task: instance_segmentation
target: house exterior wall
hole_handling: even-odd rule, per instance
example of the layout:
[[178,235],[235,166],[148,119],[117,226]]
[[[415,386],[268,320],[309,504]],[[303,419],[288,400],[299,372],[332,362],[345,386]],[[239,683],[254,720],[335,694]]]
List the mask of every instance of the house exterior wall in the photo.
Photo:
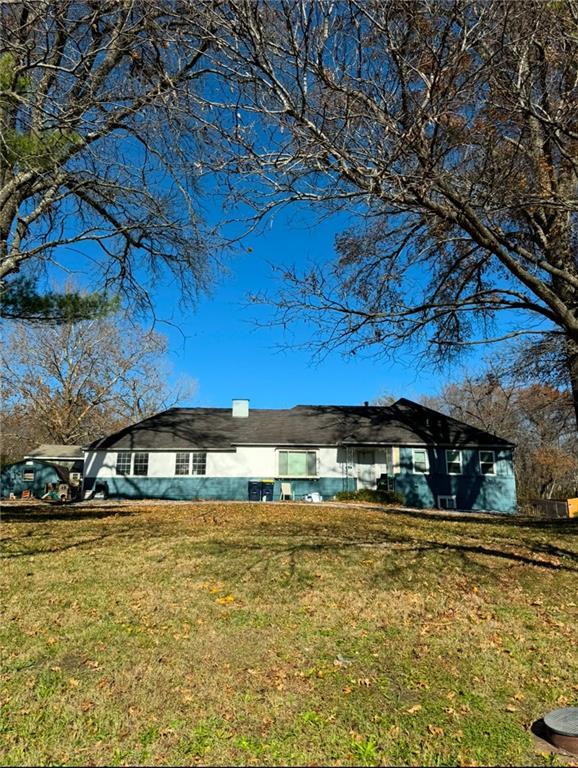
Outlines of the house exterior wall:
[[462,449],[462,473],[457,475],[448,474],[446,466],[446,448],[427,448],[429,469],[427,473],[421,474],[413,472],[413,452],[411,447],[400,447],[399,473],[395,479],[395,489],[403,493],[407,506],[424,507],[437,507],[439,496],[455,496],[456,508],[463,510],[487,510],[513,514],[517,508],[515,479],[513,469],[512,450],[495,449],[495,475],[483,475],[480,470],[478,449]]
[[[206,474],[199,479],[211,477],[254,477],[273,478],[278,476],[278,450],[285,450],[282,446],[278,449],[270,446],[239,446],[236,451],[207,451],[207,459]],[[85,463],[85,476],[102,479],[116,477],[116,464],[117,450],[108,452],[88,452]],[[317,450],[317,468],[319,477],[342,478],[342,458],[336,447],[305,447],[297,450]],[[149,451],[148,477],[159,478],[174,478],[176,451]],[[188,476],[180,476],[175,479],[180,480]]]
[[85,495],[93,490],[97,483],[106,483],[107,493],[111,496],[128,498],[207,499],[247,500],[249,481],[274,480],[274,499],[280,499],[282,481],[290,482],[295,496],[299,497],[312,492],[318,492],[325,498],[331,498],[338,492],[346,488],[355,490],[356,486],[355,477],[344,478],[345,471],[342,459],[336,447],[305,447],[301,450],[317,450],[317,477],[305,478],[280,478],[278,468],[278,448],[267,446],[240,446],[234,451],[207,451],[206,474],[201,476],[175,476],[176,451],[149,451],[148,473],[146,477],[116,474],[117,451],[101,452],[89,452],[86,457],[84,487]]
[[[0,498],[8,498],[11,492],[17,497],[21,496],[23,490],[29,490],[35,498],[40,498],[45,492],[47,484],[60,484],[62,480],[54,467],[42,461],[28,460],[5,466],[0,474]],[[34,480],[24,480],[25,471],[34,471]]]
[[[235,451],[207,451],[206,476],[175,476],[175,451],[150,451],[147,477],[116,475],[116,451],[88,453],[85,462],[84,494],[92,491],[97,483],[106,483],[108,495],[126,498],[211,499],[247,500],[249,481],[274,480],[274,499],[280,499],[281,481],[278,471],[278,449],[270,446],[239,446]],[[427,448],[429,468],[424,475],[413,471],[412,448],[407,446],[377,447],[368,449],[374,451],[374,474],[376,479],[388,469],[388,458],[395,477],[395,488],[404,495],[407,505],[423,508],[438,506],[438,496],[454,496],[457,510],[489,510],[511,513],[516,511],[516,495],[511,450],[495,450],[495,476],[483,475],[480,470],[478,449],[462,449],[462,475],[451,475],[447,473],[445,448]],[[339,447],[304,448],[317,451],[317,478],[282,478],[291,483],[292,491],[298,498],[315,491],[327,499],[342,490],[355,490],[358,486],[357,475],[361,470],[356,461],[356,449]]]
[[[97,482],[106,482],[108,496],[120,498],[139,498],[185,500],[233,500],[246,501],[248,497],[248,482],[266,479],[274,480],[273,500],[279,500],[281,496],[281,480],[261,476],[229,477],[188,477],[157,478],[151,477],[113,477],[103,481],[88,477],[85,483],[85,493],[93,488]],[[343,481],[339,478],[318,478],[307,480],[300,479],[290,480],[296,499],[314,491],[320,493],[324,499],[329,499],[343,489]]]

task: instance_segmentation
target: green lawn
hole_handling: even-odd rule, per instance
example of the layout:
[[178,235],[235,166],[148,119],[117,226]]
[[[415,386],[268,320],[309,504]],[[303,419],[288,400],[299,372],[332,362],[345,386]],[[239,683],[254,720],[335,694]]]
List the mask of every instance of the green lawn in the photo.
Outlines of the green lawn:
[[578,703],[578,521],[515,521],[479,516],[469,519],[406,512],[308,504],[101,504],[54,507],[16,503],[3,506],[1,587],[3,596],[0,758],[1,764],[297,764],[565,765],[564,757],[536,753],[529,725],[549,709]]

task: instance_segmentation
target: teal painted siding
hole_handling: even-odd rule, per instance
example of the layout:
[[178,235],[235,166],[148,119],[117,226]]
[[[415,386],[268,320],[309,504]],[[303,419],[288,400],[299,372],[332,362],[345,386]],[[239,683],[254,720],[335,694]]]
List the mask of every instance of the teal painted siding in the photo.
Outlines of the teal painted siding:
[[456,496],[456,505],[459,510],[487,510],[513,514],[516,510],[516,491],[512,460],[511,450],[495,450],[496,476],[482,475],[479,466],[479,453],[477,449],[462,449],[462,475],[449,475],[446,468],[445,449],[439,448],[428,448],[429,470],[426,474],[413,474],[412,469],[412,448],[400,447],[400,471],[395,480],[395,486],[405,497],[407,505],[420,508],[437,506],[438,496],[443,495]]
[[[105,479],[85,478],[84,488],[85,492],[93,489],[95,484],[106,485],[108,495],[112,497],[125,498],[141,498],[183,500],[209,499],[220,500],[248,500],[248,483],[253,480],[261,480],[267,478],[253,477],[169,477],[165,478],[147,477],[133,477],[119,476]],[[344,481],[340,478],[320,478],[309,480],[287,480],[297,498],[316,491],[322,495],[324,499],[331,498],[344,487]],[[281,481],[276,479],[274,489],[274,500],[280,499]]]
[[[14,493],[16,497],[20,497],[23,490],[30,490],[35,498],[39,498],[45,493],[46,485],[50,483],[58,483],[62,482],[60,477],[55,469],[51,465],[41,461],[33,461],[30,463],[24,461],[5,466],[0,474],[0,496],[3,498],[8,498],[10,493]],[[34,480],[24,480],[24,472],[30,470],[34,470]]]
[[[462,475],[448,475],[444,448],[428,448],[429,468],[427,474],[414,474],[412,470],[412,449],[403,445],[400,449],[400,471],[395,477],[395,489],[403,494],[407,505],[420,508],[438,506],[438,496],[455,496],[457,510],[487,510],[513,514],[516,510],[516,492],[511,450],[495,450],[496,466],[496,476],[481,475],[478,449],[462,449]],[[268,479],[263,477],[221,477],[205,476],[137,477],[115,476],[108,478],[85,477],[84,492],[92,490],[95,483],[105,484],[109,496],[123,498],[151,498],[181,500],[210,499],[219,500],[248,500],[248,481]],[[321,477],[316,479],[288,479],[296,499],[315,491],[330,500],[341,490],[355,490],[357,485],[355,478]],[[276,478],[274,486],[274,500],[280,499],[281,481]]]

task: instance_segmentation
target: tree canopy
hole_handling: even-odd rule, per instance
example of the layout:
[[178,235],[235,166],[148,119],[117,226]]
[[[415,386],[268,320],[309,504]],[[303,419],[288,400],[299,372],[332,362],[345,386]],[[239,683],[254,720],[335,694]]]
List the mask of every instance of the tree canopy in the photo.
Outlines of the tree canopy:
[[547,333],[560,335],[578,418],[578,265],[577,261],[578,7],[575,2],[521,3],[426,0],[415,2],[373,0],[240,2],[229,5],[203,4],[206,39],[215,41],[209,53],[223,86],[206,95],[207,125],[219,142],[213,165],[246,177],[245,203],[253,207],[255,222],[276,206],[298,200],[357,215],[357,222],[337,239],[337,260],[307,272],[283,269],[286,291],[274,300],[282,323],[305,317],[317,329],[320,346],[383,352],[415,340],[435,358],[449,359],[473,343]]
[[170,371],[165,361],[166,339],[158,333],[138,327],[118,313],[95,319],[49,325],[15,324],[5,336],[0,356],[2,396],[2,453],[4,457],[17,458],[39,443],[83,444],[149,416],[191,395],[194,382],[181,380],[171,386],[168,381]]
[[[190,99],[202,77],[205,44],[191,22],[192,6],[165,0],[116,0],[63,2],[59,0],[20,0],[0,6],[0,291],[14,312],[14,295],[27,284],[14,283],[14,276],[36,281],[50,265],[83,274],[96,293],[91,299],[77,295],[75,311],[93,315],[95,302],[107,305],[98,291],[122,295],[134,303],[147,304],[150,286],[165,272],[172,276],[185,299],[206,286],[211,276],[210,238],[202,226],[196,194],[195,160],[198,150],[194,105]],[[49,320],[58,304],[72,299],[55,293],[44,307],[40,300],[32,309],[33,319],[39,319],[45,309]]]

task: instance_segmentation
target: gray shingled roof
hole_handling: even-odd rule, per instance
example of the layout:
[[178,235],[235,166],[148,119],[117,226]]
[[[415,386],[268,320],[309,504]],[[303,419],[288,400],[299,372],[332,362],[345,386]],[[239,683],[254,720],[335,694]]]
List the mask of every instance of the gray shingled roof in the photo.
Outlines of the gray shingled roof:
[[390,406],[361,406],[299,405],[289,409],[251,409],[247,418],[233,418],[231,409],[211,408],[172,408],[92,443],[89,448],[93,450],[177,450],[188,449],[229,450],[238,444],[288,446],[355,444],[429,444],[465,446],[513,446],[509,442],[403,398]]
[[42,444],[28,453],[24,458],[40,458],[50,460],[74,460],[83,459],[84,455],[82,447],[77,445],[47,444]]

